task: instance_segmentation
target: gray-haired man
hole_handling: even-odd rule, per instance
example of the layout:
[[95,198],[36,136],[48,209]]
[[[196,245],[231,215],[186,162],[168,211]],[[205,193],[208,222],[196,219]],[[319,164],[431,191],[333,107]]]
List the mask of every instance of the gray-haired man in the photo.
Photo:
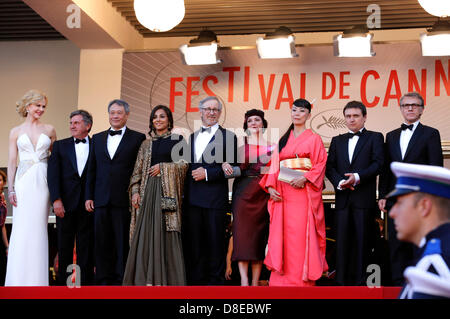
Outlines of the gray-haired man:
[[[392,199],[386,199],[386,195],[395,188],[396,178],[390,168],[390,164],[395,161],[405,163],[443,166],[443,156],[439,131],[436,129],[422,124],[420,120],[425,108],[424,100],[420,94],[416,92],[409,92],[400,98],[400,109],[404,122],[400,127],[386,134],[385,149],[385,163],[379,181],[379,208],[385,212],[389,212],[395,201]],[[412,263],[414,258],[414,248],[412,244],[407,243],[397,240],[396,232],[392,218],[388,217],[388,227],[392,280],[393,285],[399,286],[403,285],[403,270]]]
[[235,134],[221,127],[218,123],[222,110],[222,103],[215,97],[207,97],[201,101],[199,106],[202,123],[202,128],[190,135],[191,159],[186,178],[185,207],[183,214],[183,234],[188,285],[219,285],[224,283],[225,263],[225,240],[226,214],[229,207],[228,198],[228,182],[222,169],[222,162],[236,163],[236,154],[237,140]]
[[65,285],[74,268],[69,268],[69,274],[67,271],[69,266],[73,264],[73,257],[74,243],[76,240],[76,249],[77,257],[76,262],[79,267],[79,272],[82,285],[93,284],[94,274],[93,248],[94,244],[93,230],[93,215],[85,210],[85,190],[87,163],[91,148],[91,140],[88,135],[91,129],[93,122],[92,116],[87,111],[77,110],[70,114],[70,127],[71,137],[56,141],[53,145],[52,153],[48,162],[48,184],[51,200],[56,217],[58,248],[58,281],[59,285]]
[[145,139],[145,135],[127,128],[126,124],[130,110],[128,103],[122,100],[112,100],[108,106],[109,120],[111,128],[93,136],[93,145],[88,167],[86,191],[86,210],[94,213],[95,237],[95,251],[96,283],[100,285],[121,285],[129,248],[129,230],[130,218],[128,191],[129,181],[133,170],[140,145]]

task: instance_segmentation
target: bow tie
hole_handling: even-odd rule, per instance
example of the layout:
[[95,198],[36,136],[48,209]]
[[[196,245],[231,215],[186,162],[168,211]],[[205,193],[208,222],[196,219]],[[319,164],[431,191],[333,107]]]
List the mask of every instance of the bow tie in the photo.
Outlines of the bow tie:
[[76,138],[75,141],[76,144],[79,144],[81,142],[82,143],[86,143],[86,139],[80,139]]
[[346,135],[350,138],[353,138],[355,136],[361,136],[362,134],[362,132],[361,131],[357,131],[356,133],[351,132],[347,133],[349,135]]
[[111,130],[109,130],[109,135],[111,136],[120,135],[122,134],[122,130],[115,131]]
[[401,129],[403,130],[410,129],[408,130],[413,130],[414,124],[407,125],[405,124],[401,124]]
[[206,127],[208,128],[202,127],[201,128],[201,133],[205,132],[205,131],[209,133],[211,132],[211,127]]

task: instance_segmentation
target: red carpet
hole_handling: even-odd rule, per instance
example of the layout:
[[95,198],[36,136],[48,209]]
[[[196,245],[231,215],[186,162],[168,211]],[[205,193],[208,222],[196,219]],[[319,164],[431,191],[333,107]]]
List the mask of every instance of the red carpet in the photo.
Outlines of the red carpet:
[[329,286],[323,287],[259,287],[213,286],[207,287],[203,286],[199,287],[188,286],[178,287],[125,287],[115,286],[111,287],[95,286],[89,286],[77,288],[59,287],[0,287],[0,299],[396,299],[400,291],[401,287],[383,287],[379,288],[359,287],[333,287]]

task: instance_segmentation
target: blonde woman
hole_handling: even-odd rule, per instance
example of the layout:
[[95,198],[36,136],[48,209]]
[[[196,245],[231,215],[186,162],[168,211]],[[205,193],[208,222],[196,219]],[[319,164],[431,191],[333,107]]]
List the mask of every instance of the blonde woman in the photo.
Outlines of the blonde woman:
[[8,197],[13,207],[13,222],[8,256],[5,286],[48,286],[49,282],[48,259],[48,237],[47,230],[48,214],[50,207],[49,193],[47,185],[47,159],[53,143],[56,139],[55,129],[50,125],[41,122],[41,118],[45,111],[48,101],[46,95],[37,90],[29,90],[17,103],[17,111],[21,117],[25,118],[25,122],[11,130],[9,140],[9,157],[8,161],[9,191]]

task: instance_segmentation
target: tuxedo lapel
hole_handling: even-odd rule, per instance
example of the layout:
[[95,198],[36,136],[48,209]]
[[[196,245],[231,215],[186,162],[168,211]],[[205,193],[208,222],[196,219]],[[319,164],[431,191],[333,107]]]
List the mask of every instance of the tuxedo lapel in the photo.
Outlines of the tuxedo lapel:
[[113,159],[118,156],[120,152],[124,149],[127,141],[131,134],[129,129],[127,128],[126,128],[123,136],[112,159]]
[[195,131],[190,137],[190,141],[191,155],[191,163],[192,163],[196,162],[195,149],[195,142],[197,135],[198,137],[199,131]]
[[347,135],[342,135],[342,139],[341,143],[339,143],[341,151],[340,153],[343,154],[345,154],[344,159],[344,163],[346,167],[349,167],[350,165],[348,149],[349,139]]
[[393,150],[394,152],[392,158],[395,161],[402,161],[402,158],[400,144],[400,139],[401,129],[398,129],[393,132]]
[[104,142],[103,148],[105,153],[106,158],[112,160],[109,154],[108,147],[108,139],[109,129],[103,132],[103,136],[101,137],[103,142]]
[[208,143],[209,146],[214,140],[215,140],[217,132],[218,133],[220,129],[221,128],[219,128],[214,135],[213,135]]
[[85,165],[81,176],[83,176],[87,171],[88,164],[89,160],[90,155],[91,157],[92,147],[92,142],[90,137],[88,136],[87,135],[89,146],[89,150],[88,159]]
[[75,151],[75,141],[72,139],[74,138],[70,138],[67,144],[66,148],[68,156],[69,156],[70,162],[75,170],[77,172],[78,172],[77,161],[77,155]]
[[[213,148],[213,144],[211,144],[215,141],[217,133],[218,134],[224,134],[222,130],[220,126],[219,127],[215,133],[208,142],[199,159],[199,162],[203,161],[204,156],[205,152],[209,151],[209,154],[214,156],[214,155],[211,151],[212,146]],[[199,131],[194,132],[192,142],[191,153],[192,151],[193,156],[192,158],[194,162],[198,162],[197,161],[195,146],[195,142],[201,130],[197,130]]]
[[[213,142],[215,141],[216,137],[217,134],[223,134],[223,133],[220,126],[219,127],[215,133],[211,138],[205,148],[201,156],[202,160],[203,159],[205,152],[208,151],[210,155],[214,156],[215,154],[215,149],[211,150],[211,148],[214,148],[214,146]],[[220,133],[219,132],[220,130]]]
[[404,160],[408,157],[409,153],[414,149],[417,142],[422,135],[423,133],[423,124],[422,126],[419,122],[408,144],[407,149],[405,153]]
[[369,135],[364,128],[363,132],[359,138],[355,147],[352,158],[351,163],[354,163],[358,155],[362,148],[365,144],[366,143],[369,136]]

